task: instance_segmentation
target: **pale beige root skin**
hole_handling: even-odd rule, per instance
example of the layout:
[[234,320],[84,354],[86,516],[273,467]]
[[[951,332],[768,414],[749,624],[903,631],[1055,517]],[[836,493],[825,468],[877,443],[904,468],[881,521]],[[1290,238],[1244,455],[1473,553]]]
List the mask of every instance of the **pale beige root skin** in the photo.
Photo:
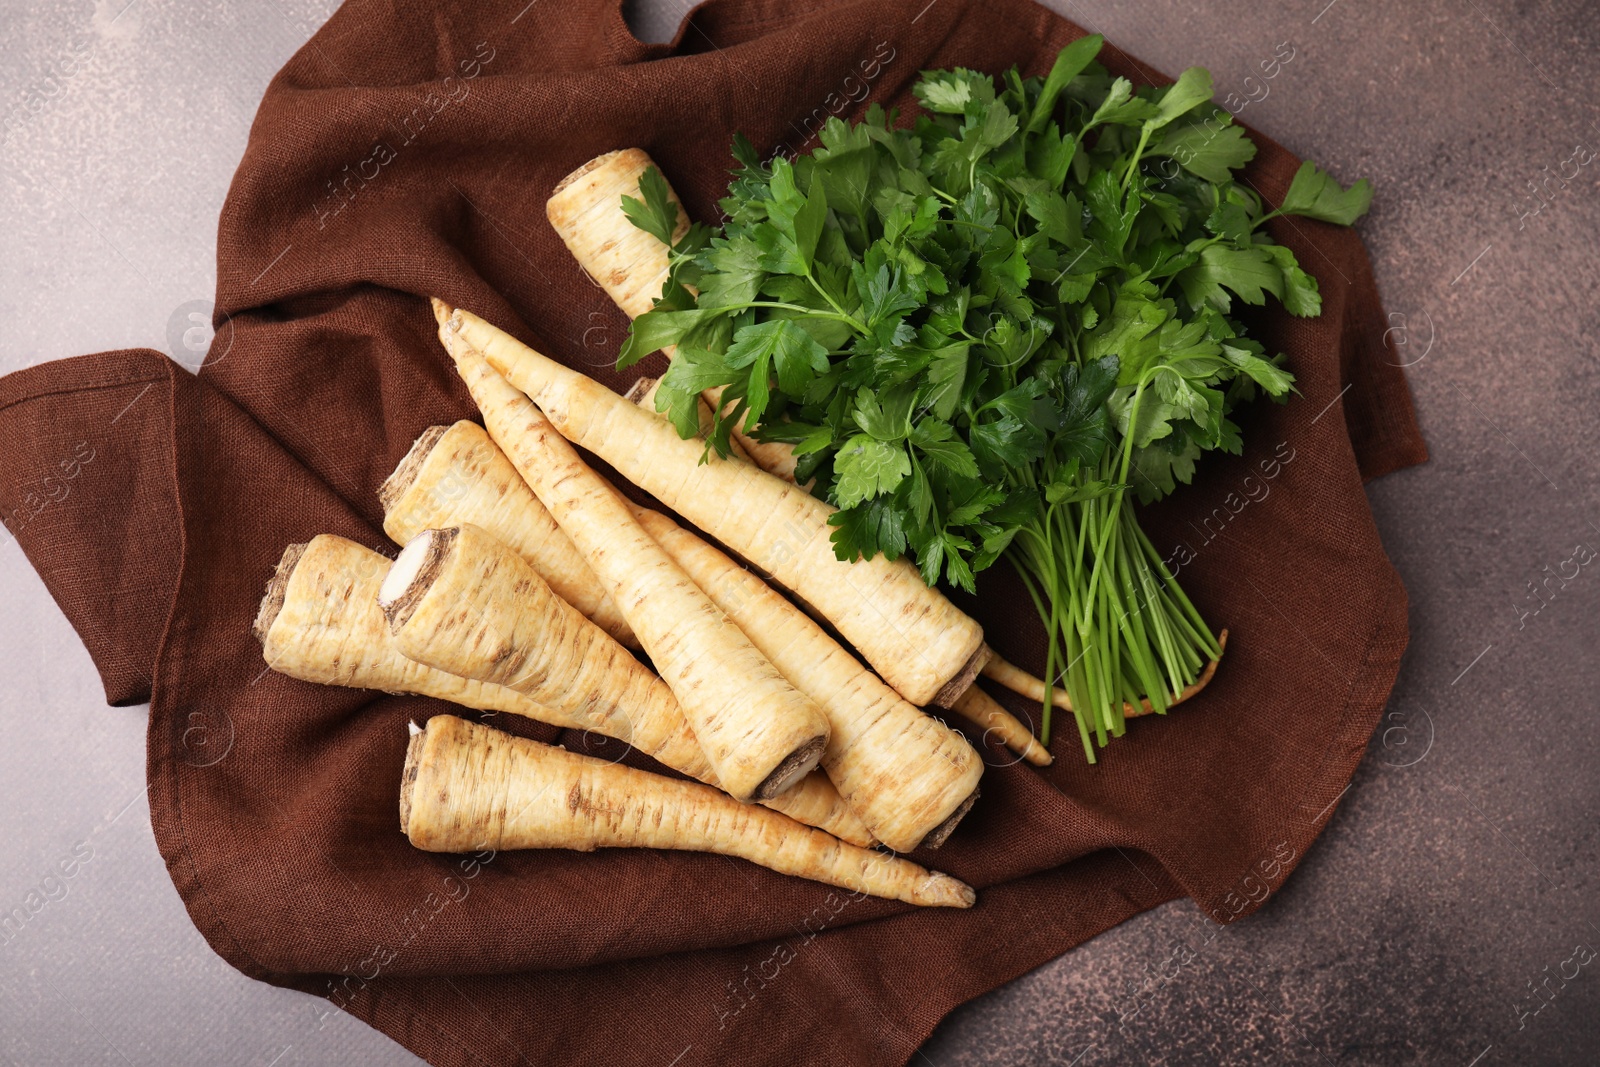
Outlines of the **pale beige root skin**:
[[391,563],[385,556],[354,542],[332,535],[320,535],[306,545],[290,545],[265,594],[255,628],[267,664],[276,671],[308,682],[436,697],[473,709],[514,713],[569,729],[598,729],[602,724],[550,708],[512,689],[452,675],[406,658],[394,645],[385,619],[377,604],[377,593]]
[[985,730],[986,737],[991,734],[1010,750],[1036,766],[1046,766],[1053,762],[1053,757],[1037,741],[1028,726],[1009,713],[1006,709],[976,685],[972,685],[955,703],[951,709]]
[[[423,530],[394,564],[389,578],[400,578],[377,597],[397,646],[406,656],[435,668],[519,692],[602,734],[623,740],[668,766],[716,787],[721,784],[671,690],[627,651],[554,594],[533,569],[508,546],[479,527],[467,523],[446,531]],[[870,845],[875,839],[824,777],[817,781],[805,776],[818,761],[818,751],[808,750],[783,770],[780,794],[761,802],[857,844]]]
[[430,718],[419,745],[409,752],[403,781],[409,782],[406,831],[413,846],[432,852],[461,852],[482,849],[645,847],[716,853],[745,859],[775,871],[873,895],[924,906],[971,907],[974,890],[955,879],[889,855],[853,846],[765,808],[741,804],[724,794],[700,784],[674,780],[523,739],[446,715]]
[[[796,786],[784,793],[760,802],[764,806],[780,812],[797,821],[822,830],[846,842],[864,848],[871,847],[878,843],[865,824],[846,803],[824,771],[819,768],[812,771]],[[714,786],[718,785],[714,778],[700,779]]]
[[[492,528],[518,552],[560,596],[625,646],[638,647],[629,627],[599,581],[548,512],[526,488],[519,475],[481,427],[465,419],[447,427],[434,427],[425,432],[378,492],[385,511],[384,529],[397,544],[408,545],[422,530],[452,526],[463,520]],[[483,521],[495,509],[505,509],[517,516],[516,524]]]
[[[642,199],[638,182],[653,162],[644,151],[632,148],[607,153],[583,165],[560,182],[546,207],[549,220],[582,268],[597,282],[631,320],[649,311],[668,281],[669,268],[668,246],[632,224],[621,208],[623,195]],[[758,466],[792,482],[795,463],[791,445],[756,441],[737,427],[732,435]],[[669,184],[670,197],[679,210],[673,238],[678,241],[690,227],[687,213]],[[707,390],[703,395],[713,408],[720,403],[721,390]],[[671,359],[675,351],[669,347],[664,353]]]
[[[1042,703],[1046,689],[1044,681],[1015,666],[997,655],[992,654],[982,671],[983,676],[1016,693]],[[1176,694],[1168,702],[1169,708],[1188,700],[1203,689],[1214,676],[1220,661],[1220,654],[1226,650],[1228,630],[1224,629],[1218,634],[1219,656],[1209,662],[1195,681]],[[1148,698],[1143,698],[1138,708],[1124,701],[1123,712],[1125,719],[1154,713]],[[1052,697],[1052,706],[1068,711],[1072,711],[1070,698],[1064,689],[1055,686]]]
[[425,564],[399,589],[385,589],[379,599],[396,649],[412,660],[449,673],[514,690],[577,721],[596,724],[608,736],[617,737],[697,778],[711,772],[702,752],[665,686],[622,646],[559,597],[523,558],[482,528],[466,523],[446,531],[425,531],[413,540],[393,569],[398,573],[425,546],[444,545],[433,565]]
[[444,308],[437,305],[443,337],[493,436],[605,585],[685,713],[723,788],[739,800],[767,800],[784,781],[810,770],[789,760],[795,752],[820,750],[828,731],[826,719],[815,703],[793,688],[636,522],[626,504],[587,465],[528,398],[505,381],[472,346],[457,343]]
[[755,575],[664,515],[640,507],[633,510],[648,532],[795,686],[814,699],[829,717],[830,738],[821,763],[841,795],[879,841],[898,852],[912,852],[936,829],[953,830],[952,816],[973,796],[984,768],[980,756],[958,732],[913,706],[866,668],[808,616]]
[[401,831],[406,834],[409,830],[412,799],[418,767],[424,742],[425,732],[413,722],[409,724],[409,736],[402,776],[399,810]]
[[[634,226],[623,213],[621,203],[624,196],[640,197],[639,181],[652,162],[649,156],[639,149],[623,149],[596,158],[561,181],[547,204],[548,219],[583,269],[606,291],[617,306],[632,319],[648,312],[668,281],[668,247],[650,234]],[[679,209],[674,241],[682,237],[690,226],[686,215],[674,192],[671,197]]]
[[984,644],[981,627],[923,581],[908,560],[887,561],[882,555],[850,564],[836,559],[827,520],[835,508],[738,457],[701,462],[704,447],[698,439],[682,440],[670,424],[587,378],[548,359],[470,313],[458,310],[451,321],[459,323],[460,337],[536,403],[566,438],[602,457],[629,480],[808,602],[899,692],[914,705],[925,705],[965,671]]
[[[549,516],[495,443],[484,434],[483,445],[492,452],[496,462],[481,462],[455,470],[465,491],[450,494],[449,525],[478,525],[532,564],[519,546],[520,532],[538,516]],[[678,704],[666,685],[630,657],[623,669],[649,674],[649,698],[626,708],[614,709],[620,720],[607,713],[604,724],[625,721],[632,733],[615,735],[670,767],[713,786],[720,785]],[[817,769],[797,786],[762,803],[809,825],[817,827],[864,848],[876,842],[862,821],[851,811],[823,772]],[[512,471],[509,482],[491,475],[501,463]],[[554,701],[564,703],[568,694],[562,692]],[[383,629],[385,640],[391,639],[387,628]],[[416,531],[411,543],[425,532]],[[469,423],[479,435],[485,431]]]

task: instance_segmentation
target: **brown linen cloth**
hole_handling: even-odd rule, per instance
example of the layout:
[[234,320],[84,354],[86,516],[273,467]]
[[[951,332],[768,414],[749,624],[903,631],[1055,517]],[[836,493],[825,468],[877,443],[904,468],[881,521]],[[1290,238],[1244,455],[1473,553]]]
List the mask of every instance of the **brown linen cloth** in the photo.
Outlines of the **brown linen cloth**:
[[[1037,771],[989,745],[982,801],[932,863],[981,889],[972,911],[920,910],[852,896],[726,858],[644,851],[509,853],[472,859],[416,852],[397,831],[397,791],[408,720],[448,710],[440,702],[313,686],[266,671],[249,623],[283,546],[331,531],[386,550],[375,489],[423,428],[474,414],[434,337],[428,293],[467,307],[615,387],[628,384],[609,368],[627,324],[573,262],[544,218],[544,200],[564,173],[602,151],[636,144],[650,151],[698,218],[714,220],[732,133],[798,148],[828,110],[858,113],[868,100],[907,107],[917,70],[956,65],[1040,73],[1079,29],[1025,0],[857,0],[799,7],[784,0],[716,0],[697,9],[671,45],[643,46],[628,33],[615,0],[417,4],[350,0],[270,85],[220,222],[218,334],[198,380],[153,351],[119,351],[43,365],[0,380],[0,510],[93,655],[114,705],[151,700],[148,765],[155,836],[191,917],[216,951],[247,975],[332,998],[306,1022],[306,1040],[332,1011],[349,1010],[436,1064],[900,1064],[950,1009],[1155,904],[1186,894],[1218,922],[1249,913],[1284,879],[1330,816],[1380,714],[1407,639],[1405,593],[1376,536],[1361,481],[1426,458],[1362,245],[1349,231],[1285,219],[1273,231],[1321,281],[1323,316],[1294,321],[1275,308],[1257,316],[1265,341],[1290,353],[1302,397],[1244,411],[1245,455],[1206,457],[1194,484],[1143,518],[1157,547],[1180,554],[1184,586],[1212,622],[1233,632],[1228,654],[1210,689],[1167,719],[1142,719],[1088,768],[1067,722],[1053,768]],[[996,569],[971,607],[1005,656],[1041,668],[1040,628],[1011,577]],[[1266,139],[1247,177],[1270,201],[1281,197],[1298,161]],[[1139,82],[1160,78],[1111,47],[1106,62]],[[559,732],[502,715],[495,725],[550,741]],[[622,746],[568,735],[562,741],[606,756]]]

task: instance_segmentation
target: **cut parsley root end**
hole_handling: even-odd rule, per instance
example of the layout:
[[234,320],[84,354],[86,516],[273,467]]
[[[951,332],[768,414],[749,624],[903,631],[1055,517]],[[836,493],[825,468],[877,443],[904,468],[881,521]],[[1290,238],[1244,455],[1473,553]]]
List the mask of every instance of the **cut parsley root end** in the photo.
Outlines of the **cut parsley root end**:
[[[407,545],[422,531],[455,525],[461,515],[480,512],[479,504],[497,501],[522,484],[518,473],[481,426],[464,419],[450,426],[434,426],[425,431],[379,490],[386,532],[398,545]],[[599,580],[546,509],[530,493],[520,526],[503,537],[539,574],[559,596],[624,645],[638,649],[638,642]]]

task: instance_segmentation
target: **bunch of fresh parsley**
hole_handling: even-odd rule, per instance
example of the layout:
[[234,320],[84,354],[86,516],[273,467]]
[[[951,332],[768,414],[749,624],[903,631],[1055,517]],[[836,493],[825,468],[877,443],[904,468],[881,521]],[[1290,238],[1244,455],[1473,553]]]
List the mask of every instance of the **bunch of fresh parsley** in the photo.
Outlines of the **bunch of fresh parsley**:
[[[619,366],[671,344],[678,352],[656,395],[684,437],[699,432],[697,394],[723,389],[709,445],[725,455],[733,425],[794,446],[797,480],[836,505],[834,542],[840,558],[911,553],[926,580],[973,590],[975,574],[1007,555],[1026,581],[1050,637],[1047,673],[1068,689],[1086,753],[1123,731],[1123,701],[1162,710],[1221,650],[1122,500],[1130,487],[1146,503],[1188,482],[1203,450],[1242,448],[1230,409],[1260,391],[1285,400],[1294,378],[1230,315],[1235,301],[1258,305],[1271,293],[1295,316],[1320,313],[1317,282],[1261,228],[1269,218],[1294,214],[1348,226],[1368,208],[1367,182],[1347,190],[1306,162],[1276,211],[1233,175],[1256,151],[1228,112],[1213,105],[1210,73],[1193,67],[1169,87],[1135,89],[1094,62],[1102,41],[1092,35],[1066,47],[1045,79],[957,70],[925,72],[914,91],[925,112],[906,130],[875,105],[858,125],[830,119],[811,155],[764,164],[741,136],[721,230],[696,225],[673,246],[671,281],[654,309],[636,320]],[[624,207],[636,224],[670,244],[678,213],[659,174],[651,170]]]

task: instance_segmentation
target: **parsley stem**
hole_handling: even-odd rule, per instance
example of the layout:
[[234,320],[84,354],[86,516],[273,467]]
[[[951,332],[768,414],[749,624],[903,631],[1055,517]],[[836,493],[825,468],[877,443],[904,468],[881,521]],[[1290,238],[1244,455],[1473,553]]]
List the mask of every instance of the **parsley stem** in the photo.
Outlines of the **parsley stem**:
[[[1175,696],[1194,681],[1219,650],[1214,637],[1139,524],[1122,488],[1078,501],[1046,506],[1019,530],[1008,552],[1044,625],[1047,640],[1045,679],[1066,689],[1087,760],[1096,762],[1095,750],[1126,731],[1125,708],[1142,705],[1163,714]],[[1121,447],[1076,476],[1080,484],[1124,482],[1131,460],[1131,438],[1125,436]],[[1049,484],[1064,476],[1061,464],[1048,459],[1036,480],[1028,471],[1016,483]],[[1053,727],[1053,702],[1047,699],[1040,729],[1041,742],[1047,744]],[[1154,376],[1152,372],[1136,383],[1135,403]],[[1129,412],[1136,419],[1136,402]]]
[[1125,193],[1129,186],[1136,171],[1148,142],[1151,131],[1151,127],[1147,124],[1142,127],[1140,136],[1120,185],[1121,190]]
[[800,312],[812,317],[821,318],[848,323],[859,333],[867,336],[868,330],[859,320],[843,312],[831,313],[822,310],[784,302],[766,301],[754,301],[730,306],[727,310],[747,308],[765,308]]
[[[1052,680],[1052,670],[1058,636],[1047,628],[1051,613],[1046,607],[1030,572],[1031,568],[1018,562],[1014,569],[1021,579],[1040,618],[1046,621],[1046,661],[1045,680]],[[1047,746],[1049,741],[1053,693],[1048,685],[1043,698],[1040,731],[1040,743]]]
[[843,309],[815,278],[809,266],[805,270],[804,276],[814,289],[829,305],[842,320],[858,324],[858,328],[864,335],[867,331],[864,324],[859,324],[857,320],[847,314]]

